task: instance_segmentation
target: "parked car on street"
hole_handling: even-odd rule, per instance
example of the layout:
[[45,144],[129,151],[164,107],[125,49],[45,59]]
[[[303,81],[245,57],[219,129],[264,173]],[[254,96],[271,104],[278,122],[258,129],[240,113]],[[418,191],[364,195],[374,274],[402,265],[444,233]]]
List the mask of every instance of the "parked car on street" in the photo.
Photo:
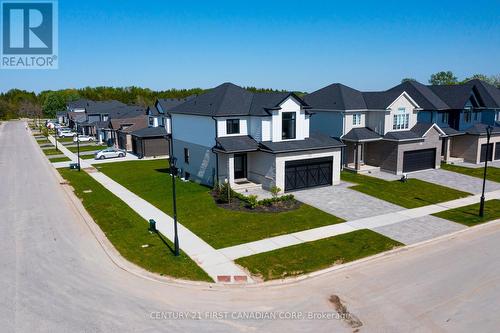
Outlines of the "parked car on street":
[[59,137],[63,137],[63,138],[76,136],[78,134],[70,130],[64,130],[66,131],[61,131],[59,135]]
[[95,138],[91,136],[85,135],[81,135],[77,136],[74,136],[73,139],[74,142],[77,142],[77,139],[80,142],[91,142],[95,140]]
[[110,147],[95,153],[95,159],[103,159],[121,157],[125,157],[126,155],[126,151],[112,147]]

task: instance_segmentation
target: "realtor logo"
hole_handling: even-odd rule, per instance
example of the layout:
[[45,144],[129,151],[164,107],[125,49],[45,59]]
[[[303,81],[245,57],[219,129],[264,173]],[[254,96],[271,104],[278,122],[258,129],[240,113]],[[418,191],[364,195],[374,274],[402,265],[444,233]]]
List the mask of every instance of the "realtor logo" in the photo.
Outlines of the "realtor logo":
[[2,31],[2,42],[1,65],[2,69],[56,69],[58,64],[57,53],[57,1],[2,1],[1,5]]

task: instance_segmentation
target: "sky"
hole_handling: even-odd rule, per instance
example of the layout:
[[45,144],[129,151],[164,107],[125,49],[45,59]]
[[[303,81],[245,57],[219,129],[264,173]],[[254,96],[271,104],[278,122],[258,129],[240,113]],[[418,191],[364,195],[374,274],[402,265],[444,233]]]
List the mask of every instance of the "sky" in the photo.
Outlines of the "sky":
[[383,90],[397,84],[405,77],[412,77],[426,84],[430,74],[443,70],[452,70],[460,79],[476,73],[500,74],[500,1],[323,1],[245,1],[91,0],[59,0],[59,70],[0,70],[0,92],[15,88],[39,91],[48,89],[79,88],[87,86],[138,86],[159,90],[174,88],[213,87],[227,81],[240,85],[310,92],[334,82],[340,82],[360,90]]

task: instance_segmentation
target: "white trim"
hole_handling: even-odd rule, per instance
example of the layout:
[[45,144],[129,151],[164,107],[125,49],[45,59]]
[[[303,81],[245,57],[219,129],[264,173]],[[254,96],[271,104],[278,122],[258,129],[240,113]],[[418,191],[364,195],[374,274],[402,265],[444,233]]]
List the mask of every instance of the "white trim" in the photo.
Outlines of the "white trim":
[[387,108],[387,109],[391,109],[395,102],[401,98],[403,96],[404,96],[414,105],[415,109],[417,108],[421,109],[419,105],[414,101],[406,91],[402,91],[404,92],[400,94]]
[[442,136],[446,136],[446,133],[435,123],[433,123],[431,127],[429,127],[429,129],[421,136],[424,137],[428,134],[427,133],[431,130],[431,128],[435,128]]

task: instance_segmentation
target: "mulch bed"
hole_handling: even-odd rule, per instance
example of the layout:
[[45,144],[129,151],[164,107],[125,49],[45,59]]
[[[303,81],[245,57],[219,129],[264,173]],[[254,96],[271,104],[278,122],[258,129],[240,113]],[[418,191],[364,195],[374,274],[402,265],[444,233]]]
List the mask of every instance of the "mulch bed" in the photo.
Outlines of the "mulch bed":
[[269,206],[260,205],[252,209],[252,208],[247,207],[247,203],[243,201],[238,198],[232,198],[230,203],[223,203],[218,200],[216,192],[211,192],[212,195],[217,206],[225,209],[237,211],[252,212],[261,212],[266,213],[291,211],[299,208],[303,204],[296,200],[292,200],[276,202]]

